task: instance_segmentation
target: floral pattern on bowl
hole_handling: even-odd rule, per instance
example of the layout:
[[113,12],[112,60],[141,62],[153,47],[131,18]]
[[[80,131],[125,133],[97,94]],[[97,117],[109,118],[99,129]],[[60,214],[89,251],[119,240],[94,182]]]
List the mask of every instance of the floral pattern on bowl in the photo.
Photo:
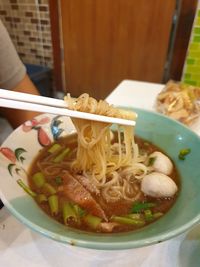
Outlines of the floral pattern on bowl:
[[[64,130],[69,128],[64,126],[67,123],[72,126],[70,128],[73,133],[75,130],[73,125],[69,117],[66,122],[66,117],[63,121],[62,116],[41,115],[34,119],[26,122],[16,130],[17,136],[22,136],[24,138],[16,141],[22,141],[22,145],[20,147],[16,147],[12,144],[16,142],[9,142],[12,146],[3,145],[8,142],[5,142],[0,148],[0,155],[4,163],[4,167],[7,163],[7,170],[11,177],[15,179],[18,183],[19,179],[27,180],[27,168],[26,159],[32,157],[32,152],[35,151],[31,145],[32,142],[37,151],[42,147],[48,146],[54,141],[58,139],[62,134],[64,135],[70,133]],[[25,140],[30,136],[34,136],[34,140],[28,144]],[[24,143],[29,146],[24,148]]]

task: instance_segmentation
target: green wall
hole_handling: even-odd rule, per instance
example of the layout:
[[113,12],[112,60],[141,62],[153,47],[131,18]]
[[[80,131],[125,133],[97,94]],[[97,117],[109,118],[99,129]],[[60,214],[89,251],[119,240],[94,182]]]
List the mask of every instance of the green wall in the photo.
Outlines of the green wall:
[[195,18],[192,30],[189,44],[184,68],[183,70],[182,81],[188,84],[200,86],[200,1],[197,9]]

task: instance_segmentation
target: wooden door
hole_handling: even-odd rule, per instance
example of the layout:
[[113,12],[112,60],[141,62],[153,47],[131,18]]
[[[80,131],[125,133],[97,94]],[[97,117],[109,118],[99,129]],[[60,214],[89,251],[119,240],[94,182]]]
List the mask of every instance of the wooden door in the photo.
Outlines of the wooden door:
[[175,0],[159,1],[161,0],[60,0],[60,4],[62,21],[62,34],[64,49],[65,77],[66,85],[66,90],[74,96],[78,96],[84,91],[97,98],[105,98],[123,79],[130,79],[154,82],[161,82],[162,80],[168,47],[173,14],[175,9]]

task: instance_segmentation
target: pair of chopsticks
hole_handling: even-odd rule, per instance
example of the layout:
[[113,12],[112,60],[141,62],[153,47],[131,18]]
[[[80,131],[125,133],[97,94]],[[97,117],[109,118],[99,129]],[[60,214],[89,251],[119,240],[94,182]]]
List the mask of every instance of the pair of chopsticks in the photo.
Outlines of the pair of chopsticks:
[[29,94],[16,92],[4,89],[0,89],[0,107],[34,111],[59,115],[67,116],[75,118],[79,118],[89,120],[104,122],[114,124],[134,126],[136,121],[105,116],[88,113],[67,109],[67,103],[63,100],[47,97]]

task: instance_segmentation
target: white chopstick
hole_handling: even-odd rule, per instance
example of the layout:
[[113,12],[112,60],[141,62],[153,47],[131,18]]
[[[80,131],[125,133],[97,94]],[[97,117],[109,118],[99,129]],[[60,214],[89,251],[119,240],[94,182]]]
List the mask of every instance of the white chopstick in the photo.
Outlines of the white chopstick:
[[4,89],[0,89],[0,98],[8,99],[12,100],[16,100],[25,102],[29,103],[42,104],[42,105],[65,108],[67,107],[67,103],[63,100],[47,97],[36,95],[32,95],[25,93],[10,91]]
[[36,111],[38,112],[55,114],[58,115],[62,115],[71,117],[97,121],[115,124],[134,126],[136,121],[105,116],[88,113],[70,110],[66,108],[66,101],[52,98],[21,93],[11,91],[2,89],[0,89],[0,107],[12,108],[16,109]]

